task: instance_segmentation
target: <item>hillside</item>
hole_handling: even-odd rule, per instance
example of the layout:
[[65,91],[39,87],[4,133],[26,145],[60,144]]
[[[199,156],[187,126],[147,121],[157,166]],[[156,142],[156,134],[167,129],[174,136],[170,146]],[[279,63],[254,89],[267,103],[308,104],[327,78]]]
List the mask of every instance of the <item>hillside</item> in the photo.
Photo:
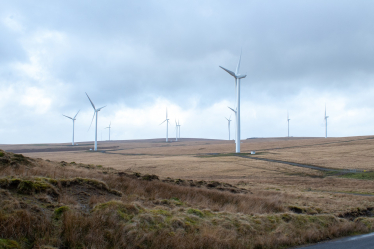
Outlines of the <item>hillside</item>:
[[0,248],[278,248],[299,245],[351,234],[368,232],[373,229],[374,219],[370,218],[372,209],[348,210],[344,213],[330,213],[318,208],[294,206],[293,196],[275,191],[266,191],[260,192],[223,182],[165,178],[161,179],[157,176],[117,170],[98,165],[69,162],[56,162],[26,157],[22,155],[0,151]]

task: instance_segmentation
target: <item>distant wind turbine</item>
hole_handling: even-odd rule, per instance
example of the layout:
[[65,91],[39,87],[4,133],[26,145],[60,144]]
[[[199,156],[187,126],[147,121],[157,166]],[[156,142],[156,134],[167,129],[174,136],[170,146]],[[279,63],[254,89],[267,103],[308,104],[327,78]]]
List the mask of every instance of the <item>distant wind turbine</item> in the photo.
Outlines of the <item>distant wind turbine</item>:
[[[235,116],[236,118],[237,116],[237,111],[230,107],[227,107],[234,112]],[[237,141],[236,139],[237,139],[236,133],[237,135],[236,131],[237,127],[235,127],[235,140],[234,138],[235,142],[236,145]]]
[[63,114],[62,115],[72,120],[73,122],[73,130],[72,141],[72,145],[74,145],[74,129],[76,117],[78,115],[79,111],[78,111],[76,115],[75,114],[74,118],[72,118]]
[[236,70],[236,72],[235,73],[229,70],[224,68],[221,65],[220,67],[228,73],[235,78],[236,94],[236,100],[237,102],[236,111],[232,109],[236,114],[236,153],[240,153],[240,79],[247,77],[244,75],[239,74],[240,65],[241,59],[241,53],[240,56]]
[[178,126],[177,124],[178,128],[178,138],[180,138],[180,126],[181,126],[179,122],[179,119],[178,121]]
[[326,103],[325,106],[325,113],[324,117],[325,123],[325,138],[327,138],[327,118],[329,118],[329,116],[326,116]]
[[94,150],[97,151],[97,126],[98,116],[98,112],[105,107],[106,106],[104,106],[100,108],[96,109],[95,105],[93,103],[87,93],[86,94],[94,110],[94,113],[93,118],[91,122],[90,127],[91,127],[93,121],[96,114],[95,134],[95,145]]
[[232,120],[231,119],[231,115],[228,120],[227,118],[226,118],[228,122],[228,126],[229,136],[229,141],[230,139],[230,123]]
[[178,127],[179,129],[177,121],[175,119],[176,129],[176,141],[178,141]]
[[166,134],[166,142],[168,142],[168,124],[169,122],[167,108],[166,111],[166,118],[160,125],[164,123],[165,121],[167,125]]
[[289,133],[289,121],[290,121],[289,117],[289,113],[287,111],[287,115],[288,129],[288,138],[290,136]]
[[109,142],[110,140],[110,133],[111,125],[111,121],[109,125],[109,126],[104,129],[109,129]]

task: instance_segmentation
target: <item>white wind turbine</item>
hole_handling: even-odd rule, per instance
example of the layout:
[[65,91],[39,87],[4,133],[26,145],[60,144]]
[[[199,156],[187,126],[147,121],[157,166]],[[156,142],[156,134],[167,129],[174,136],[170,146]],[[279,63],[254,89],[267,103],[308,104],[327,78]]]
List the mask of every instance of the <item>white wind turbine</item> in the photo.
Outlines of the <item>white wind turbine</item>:
[[180,128],[181,124],[180,126],[179,121],[178,119],[178,126],[177,124],[178,128],[178,138],[180,138]]
[[326,116],[326,103],[325,106],[325,113],[324,117],[325,123],[325,138],[327,138],[327,118],[329,118],[329,116]]
[[179,127],[177,122],[175,119],[176,129],[176,141],[178,141],[178,129]]
[[106,106],[104,106],[100,108],[96,109],[95,105],[93,103],[87,93],[86,94],[94,110],[94,113],[93,118],[91,122],[90,127],[91,127],[93,120],[96,114],[96,118],[95,133],[95,145],[94,150],[97,151],[97,126],[98,116],[98,112],[105,107]]
[[230,109],[234,111],[236,115],[236,153],[240,153],[240,79],[247,77],[244,75],[239,74],[240,65],[241,59],[241,53],[240,56],[236,70],[236,72],[235,73],[229,70],[224,68],[221,65],[220,67],[228,73],[235,78],[236,96],[237,105],[235,110],[231,108]]
[[109,142],[110,140],[110,133],[111,125],[111,121],[109,125],[109,126],[104,129],[109,129]]
[[73,132],[72,141],[72,145],[74,145],[74,129],[76,117],[78,115],[79,111],[78,111],[76,115],[75,114],[74,118],[72,118],[63,114],[62,115],[72,120],[73,122]]
[[288,138],[290,136],[289,133],[289,121],[290,121],[289,117],[289,113],[287,111],[287,115],[288,129]]
[[[236,119],[237,116],[237,111],[230,107],[227,107],[234,112],[235,116]],[[235,135],[234,139],[235,141],[235,145],[237,142],[236,138],[237,139],[236,133],[237,135],[236,131],[237,127],[235,127]]]
[[165,121],[167,125],[166,134],[166,142],[168,142],[168,124],[169,122],[167,110],[166,108],[166,118],[160,125],[164,123]]
[[228,122],[228,126],[229,136],[229,141],[230,139],[230,123],[232,120],[231,119],[231,115],[228,120],[227,118],[226,118]]

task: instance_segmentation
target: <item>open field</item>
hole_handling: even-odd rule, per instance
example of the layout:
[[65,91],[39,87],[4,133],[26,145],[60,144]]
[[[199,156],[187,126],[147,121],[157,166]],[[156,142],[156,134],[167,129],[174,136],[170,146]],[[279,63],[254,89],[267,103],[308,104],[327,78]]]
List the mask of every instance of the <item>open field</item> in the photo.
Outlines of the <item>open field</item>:
[[[228,216],[224,218],[248,222],[254,226],[246,215],[258,215],[265,219],[269,219],[262,215],[306,215],[308,222],[315,217],[330,217],[338,230],[345,231],[332,234],[326,230],[327,237],[320,234],[312,239],[297,234],[298,241],[283,238],[281,243],[274,234],[293,234],[294,224],[285,231],[284,223],[276,225],[273,230],[267,232],[274,237],[270,243],[262,241],[267,237],[256,237],[257,245],[272,247],[297,245],[356,232],[367,232],[372,230],[374,199],[374,178],[373,173],[374,142],[373,137],[350,137],[348,138],[284,138],[250,139],[242,141],[242,155],[233,154],[235,142],[231,141],[200,139],[183,139],[179,142],[166,143],[160,139],[148,140],[99,142],[99,152],[88,151],[93,147],[92,143],[81,143],[74,147],[68,144],[0,145],[0,149],[21,153],[28,157],[37,158],[38,165],[30,169],[7,166],[0,173],[0,177],[25,177],[34,180],[37,175],[63,181],[77,177],[81,177],[103,181],[111,188],[119,191],[128,197],[118,198],[114,196],[90,202],[102,203],[112,198],[128,203],[140,202],[144,210],[153,210],[155,200],[175,198],[185,203],[185,208],[196,208],[200,210],[209,210],[212,214],[205,217],[210,219],[220,212],[228,212]],[[153,182],[140,184],[134,180],[128,180],[138,187],[130,187],[123,182],[126,177],[118,179],[118,175],[131,176],[135,172],[159,176],[165,183],[183,186],[185,192],[179,192],[172,186],[170,194],[162,193],[156,189],[166,187]],[[200,192],[205,185],[199,185],[203,181],[207,183],[208,189],[219,181],[221,186],[230,186],[221,190],[230,192],[212,201],[209,192],[196,194],[196,183]],[[278,160],[322,167],[325,171],[310,169],[277,162],[272,162],[255,159],[255,157]],[[79,201],[71,197],[60,194],[57,206],[71,202],[76,206]],[[213,229],[218,234],[223,232],[209,226],[215,222],[204,220],[204,229]],[[175,204],[167,210],[182,219]],[[216,201],[221,198],[230,198],[234,203],[223,204]],[[346,169],[359,169],[365,172],[347,174]],[[345,221],[344,229],[334,223],[335,219],[342,219],[337,223]],[[156,190],[141,190],[151,183]],[[250,150],[256,150],[256,155],[249,155]],[[309,231],[311,227],[297,227]],[[243,242],[239,247],[249,247]],[[190,197],[202,194],[206,197]],[[242,234],[232,234],[233,238]]]
[[[74,147],[68,144],[2,145],[1,149],[22,153],[26,156],[60,162],[61,161],[100,165],[127,172],[139,172],[145,174],[154,174],[163,178],[167,177],[198,180],[221,181],[240,185],[253,191],[277,191],[282,193],[311,198],[309,204],[302,201],[296,201],[292,204],[321,208],[320,203],[327,211],[341,212],[350,208],[356,207],[374,206],[374,189],[371,181],[363,181],[359,179],[349,179],[335,176],[327,177],[325,172],[277,163],[261,161],[238,157],[231,153],[234,149],[234,141],[213,140],[205,139],[183,139],[179,142],[164,143],[164,139],[99,142],[99,152],[88,151],[93,147],[93,143],[81,143]],[[257,152],[256,157],[281,160],[325,167],[333,169],[360,169],[374,172],[374,137],[348,137],[346,138],[286,138],[248,139],[242,141],[242,153],[248,153],[253,150]],[[329,206],[319,200],[329,201]],[[366,196],[352,195],[361,194]]]

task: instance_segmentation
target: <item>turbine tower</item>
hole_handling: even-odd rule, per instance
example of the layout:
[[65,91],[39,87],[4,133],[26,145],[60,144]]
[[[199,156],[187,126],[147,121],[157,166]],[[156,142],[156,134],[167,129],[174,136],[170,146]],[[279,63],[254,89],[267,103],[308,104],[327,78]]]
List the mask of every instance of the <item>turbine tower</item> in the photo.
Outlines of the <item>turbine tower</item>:
[[236,153],[240,153],[240,81],[241,79],[246,77],[246,75],[243,75],[239,74],[240,65],[241,59],[241,53],[240,56],[236,70],[236,72],[235,73],[229,70],[224,68],[221,65],[220,67],[228,73],[235,78],[236,94],[236,99],[237,103],[236,107],[236,111],[232,109],[236,114]]
[[169,122],[167,108],[166,111],[166,118],[160,125],[164,123],[165,121],[167,125],[167,126],[166,129],[167,127],[166,132],[166,142],[168,142],[168,124]]
[[74,129],[76,117],[78,115],[79,111],[78,111],[76,115],[75,114],[74,118],[72,118],[63,114],[62,115],[72,120],[73,122],[73,130],[72,141],[72,145],[74,145]]
[[228,126],[229,136],[229,141],[230,139],[230,123],[232,120],[231,119],[231,115],[228,120],[227,118],[226,118],[228,122]]
[[180,138],[180,128],[181,124],[180,126],[179,121],[178,119],[178,126],[177,124],[178,128],[178,138]]
[[325,113],[324,117],[325,123],[325,138],[327,138],[327,118],[329,118],[329,116],[326,116],[326,103],[325,106]]
[[109,129],[109,142],[110,140],[110,131],[111,127],[111,123],[110,121],[110,125],[104,129]]
[[290,121],[289,117],[289,113],[287,111],[287,115],[288,129],[288,138],[290,136],[289,133],[289,121]]
[[98,116],[98,112],[105,107],[106,106],[104,106],[100,108],[96,109],[95,105],[93,103],[87,93],[86,94],[94,110],[94,113],[93,118],[90,125],[90,128],[94,119],[96,114],[95,134],[95,145],[94,150],[97,151],[97,126]]

